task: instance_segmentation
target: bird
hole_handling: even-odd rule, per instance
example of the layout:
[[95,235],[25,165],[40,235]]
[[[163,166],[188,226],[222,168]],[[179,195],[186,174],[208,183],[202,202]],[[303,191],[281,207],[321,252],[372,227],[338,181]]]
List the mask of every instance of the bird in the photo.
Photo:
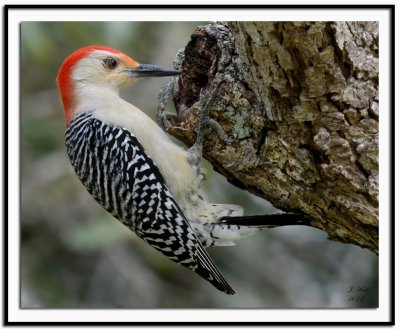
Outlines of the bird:
[[86,46],[75,51],[65,59],[60,68],[56,80],[65,114],[66,127],[65,134],[65,143],[68,156],[77,176],[95,200],[106,210],[148,244],[175,262],[195,272],[219,290],[233,296],[234,291],[207,252],[208,247],[234,245],[236,240],[249,236],[261,229],[287,225],[308,225],[307,219],[298,214],[287,213],[267,215],[245,216],[243,208],[238,205],[210,203],[201,185],[203,177],[193,163],[190,151],[174,143],[157,123],[137,107],[120,97],[120,90],[143,77],[179,76],[181,71],[150,64],[141,64],[119,50],[104,46]]

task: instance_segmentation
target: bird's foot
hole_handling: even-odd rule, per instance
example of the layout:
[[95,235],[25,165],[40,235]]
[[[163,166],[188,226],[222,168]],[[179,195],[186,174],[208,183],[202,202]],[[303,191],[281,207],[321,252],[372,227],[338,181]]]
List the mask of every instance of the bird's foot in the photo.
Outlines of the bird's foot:
[[170,95],[174,93],[176,88],[177,79],[178,78],[174,77],[161,89],[158,98],[159,102],[157,116],[156,114],[158,125],[165,131],[174,125],[170,122],[177,122],[177,114],[170,112],[165,112],[165,107],[169,99]]
[[207,96],[204,89],[201,89],[199,98],[200,100],[198,118],[198,127],[196,140],[194,145],[188,150],[190,155],[189,161],[192,165],[197,166],[200,164],[202,157],[203,144],[205,135],[211,130],[215,132],[221,140],[225,142],[230,144],[233,140],[227,135],[219,123],[213,119],[209,118],[209,111],[210,107],[218,93],[218,87],[221,83],[222,79],[216,76],[213,83],[209,89],[209,93]]

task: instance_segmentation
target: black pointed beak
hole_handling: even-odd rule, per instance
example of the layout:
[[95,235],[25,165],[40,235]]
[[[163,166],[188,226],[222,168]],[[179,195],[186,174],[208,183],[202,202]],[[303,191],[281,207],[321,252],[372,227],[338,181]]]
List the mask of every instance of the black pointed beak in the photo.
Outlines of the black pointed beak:
[[173,69],[161,67],[162,66],[147,64],[141,64],[137,67],[132,69],[126,69],[125,72],[127,72],[131,78],[146,77],[155,77],[172,76],[181,74],[181,72]]

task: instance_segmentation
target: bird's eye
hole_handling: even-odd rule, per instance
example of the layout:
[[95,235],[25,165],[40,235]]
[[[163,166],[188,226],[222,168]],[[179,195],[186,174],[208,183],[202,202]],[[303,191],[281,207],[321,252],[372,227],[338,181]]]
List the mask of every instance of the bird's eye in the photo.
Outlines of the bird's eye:
[[110,70],[114,70],[118,65],[118,60],[112,57],[108,57],[103,60],[106,68]]

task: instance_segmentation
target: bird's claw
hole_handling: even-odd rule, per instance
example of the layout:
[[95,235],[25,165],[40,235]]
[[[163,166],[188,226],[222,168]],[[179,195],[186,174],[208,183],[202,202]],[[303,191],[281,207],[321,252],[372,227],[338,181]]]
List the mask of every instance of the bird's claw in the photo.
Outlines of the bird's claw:
[[177,78],[172,78],[166,85],[162,87],[158,96],[159,103],[158,107],[158,111],[156,117],[157,117],[157,121],[160,127],[165,131],[169,128],[173,126],[171,123],[172,119],[176,120],[177,116],[175,113],[167,112],[165,112],[165,107],[171,94],[173,94],[173,93],[175,89],[175,84],[177,80]]

